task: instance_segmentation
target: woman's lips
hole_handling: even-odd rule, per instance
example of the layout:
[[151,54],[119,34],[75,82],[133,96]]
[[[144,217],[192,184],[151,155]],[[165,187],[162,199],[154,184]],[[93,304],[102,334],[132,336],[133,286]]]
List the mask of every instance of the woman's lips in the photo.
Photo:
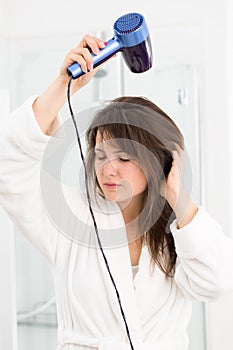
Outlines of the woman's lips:
[[121,185],[116,183],[108,182],[109,183],[104,183],[104,187],[108,189],[115,189],[121,186]]

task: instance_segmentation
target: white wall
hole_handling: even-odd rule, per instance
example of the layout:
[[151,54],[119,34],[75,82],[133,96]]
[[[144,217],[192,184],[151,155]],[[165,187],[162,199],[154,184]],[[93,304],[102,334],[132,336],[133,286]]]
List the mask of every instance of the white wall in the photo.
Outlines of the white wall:
[[[233,128],[233,97],[232,99],[233,93],[233,4],[232,0],[227,0],[226,3],[226,57],[227,83],[227,87],[225,92],[227,96],[227,115],[229,127],[227,134],[227,137],[230,141],[230,157],[228,161],[230,165],[230,178],[231,180],[230,185],[231,207],[231,214],[233,211],[233,180],[232,182],[233,176],[233,142],[232,138]],[[233,238],[233,223],[231,229],[231,235]]]
[[3,1],[5,0],[0,0],[0,35],[5,35],[6,32],[9,31],[9,27],[6,19],[6,2]]
[[[217,160],[223,157],[221,164],[217,163],[214,170],[214,160],[212,160],[208,170],[206,169],[209,180],[208,197],[208,202],[213,212],[219,211],[218,215],[220,219],[224,217],[224,210],[229,216],[228,222],[230,221],[228,229],[232,238],[233,236],[232,216],[233,208],[232,204],[233,188],[233,144],[232,140],[233,126],[233,34],[233,2],[230,0],[225,1],[225,18],[223,28],[219,27],[216,22],[212,24],[212,35],[211,37],[212,53],[215,47],[218,53],[219,63],[216,58],[212,64],[209,51],[209,60],[206,56],[206,71],[207,73],[206,80],[213,84],[210,94],[212,94],[212,106],[210,103],[207,112],[209,116],[208,120],[210,129],[206,143],[210,143],[208,147],[209,152],[211,152],[211,147],[214,143],[214,138],[217,141],[214,149],[218,154]],[[229,294],[216,303],[207,306],[207,320],[209,328],[209,350],[213,350],[221,349],[228,350],[232,349],[233,299],[233,294]],[[214,188],[217,188],[217,194],[223,190],[222,196],[218,196],[223,200],[217,204],[214,200]],[[225,125],[225,132],[221,134],[217,132],[217,127],[221,123]],[[225,143],[221,144],[224,137],[229,140],[229,150],[224,150]],[[213,123],[217,123],[216,128],[211,126],[211,110],[213,115]],[[212,66],[207,68],[209,62]],[[214,42],[217,36],[218,41]],[[211,130],[214,132],[211,137]],[[218,171],[215,176],[215,169]],[[211,171],[213,178],[211,181]],[[211,95],[208,100],[211,101]],[[223,132],[223,126],[220,130]],[[229,211],[226,210],[229,205]],[[216,45],[220,42],[220,46]]]
[[[209,211],[222,225],[226,233],[232,236],[233,230],[232,215],[233,147],[231,134],[233,130],[233,103],[231,98],[233,91],[233,70],[232,66],[233,58],[232,36],[233,10],[232,0],[146,0],[142,1],[134,0],[133,5],[121,0],[109,3],[109,1],[101,0],[92,3],[79,2],[75,0],[66,1],[56,0],[49,1],[21,0],[11,0],[7,13],[5,4],[2,11],[9,14],[7,23],[0,28],[0,34],[14,38],[53,35],[56,39],[61,35],[100,30],[110,30],[116,18],[125,13],[133,11],[137,11],[144,14],[149,24],[155,27],[173,27],[197,25],[201,28],[201,40],[196,42],[196,55],[191,56],[179,53],[179,59],[185,62],[189,61],[197,66],[201,74],[200,84],[201,92],[201,107],[202,151],[204,180],[206,195],[206,204]],[[233,296],[229,296],[221,301],[207,307],[208,337],[210,346],[208,350],[219,350],[220,346],[226,350],[230,350],[232,346],[231,331],[228,327],[221,327],[226,319],[229,325],[233,323],[233,316],[229,310],[232,304]],[[189,44],[189,38],[185,30],[179,32],[179,40],[183,41],[185,48]],[[176,55],[176,48],[172,39],[168,35],[167,39],[171,46],[171,56]]]
[[[227,79],[229,67],[227,67],[227,36],[226,17],[229,12],[227,6],[227,0],[154,0],[134,1],[133,6],[120,0],[110,4],[105,0],[101,0],[92,3],[88,6],[76,0],[65,1],[46,1],[12,0],[11,8],[14,9],[9,17],[8,23],[5,27],[5,35],[13,37],[24,37],[50,35],[54,35],[56,40],[61,35],[95,31],[100,29],[109,31],[112,27],[114,21],[121,15],[130,11],[137,11],[144,14],[149,25],[154,27],[187,26],[198,24],[202,29],[202,42],[196,43],[197,51],[192,59],[186,55],[177,57],[185,62],[189,60],[200,67],[202,73],[201,88],[201,104],[203,139],[203,159],[205,174],[207,206],[209,210],[222,224],[228,234],[233,231],[229,205],[231,196],[228,187],[230,176],[229,154],[230,146],[229,139],[225,136],[229,129],[229,122],[227,104],[228,95],[227,90]],[[185,47],[189,42],[189,38],[184,30],[178,34]],[[169,36],[171,47],[171,56],[176,56],[176,49],[173,45],[173,40]],[[77,37],[77,42],[81,38]]]
[[[0,240],[0,259],[1,257],[0,266],[1,285],[0,308],[0,315],[1,313],[0,322],[0,349],[11,350],[16,350],[17,346],[16,312],[16,294],[15,271],[15,260],[14,237],[14,228],[7,215],[0,206],[0,221],[1,225]],[[3,127],[9,115],[9,93],[7,89],[0,89],[0,114],[1,132],[2,134]]]
[[198,0],[194,1],[178,0],[154,0],[156,1],[146,0],[142,1],[136,0],[127,3],[123,0],[114,1],[110,3],[106,0],[102,0],[86,3],[82,1],[74,0],[63,1],[63,0],[38,1],[22,0],[11,0],[8,3],[10,15],[8,25],[5,29],[6,35],[13,36],[26,36],[73,33],[83,31],[98,30],[101,22],[101,29],[105,30],[111,28],[114,20],[124,13],[136,11],[144,13],[151,24],[156,25],[171,23],[189,23],[201,19],[204,13],[203,8],[209,0],[204,1]]

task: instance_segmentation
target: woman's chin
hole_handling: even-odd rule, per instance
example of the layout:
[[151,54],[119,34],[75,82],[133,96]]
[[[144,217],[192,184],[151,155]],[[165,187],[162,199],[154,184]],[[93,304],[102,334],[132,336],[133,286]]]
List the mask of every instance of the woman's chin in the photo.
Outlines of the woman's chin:
[[121,196],[117,193],[116,192],[114,193],[104,193],[106,199],[110,201],[118,203],[119,205],[123,205],[124,206],[128,204],[131,200],[132,199],[127,197],[129,196]]
[[118,202],[119,198],[119,195],[116,193],[104,193],[106,199],[113,202]]

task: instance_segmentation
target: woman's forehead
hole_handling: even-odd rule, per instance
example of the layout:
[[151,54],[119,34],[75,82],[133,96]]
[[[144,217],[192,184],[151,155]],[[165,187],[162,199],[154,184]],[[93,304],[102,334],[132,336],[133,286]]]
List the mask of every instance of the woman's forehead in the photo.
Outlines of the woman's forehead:
[[106,151],[121,152],[126,152],[128,148],[129,145],[126,143],[130,141],[126,139],[124,143],[124,139],[120,139],[112,137],[111,136],[104,133],[102,134],[99,130],[97,131],[95,149],[98,150]]
[[97,130],[96,139],[96,145],[99,144],[103,144],[105,143],[113,146],[115,145],[116,147],[116,139],[112,136],[109,135],[105,132],[101,133],[99,129]]
[[103,142],[103,137],[102,132],[101,134],[99,130],[97,130],[96,139],[96,144],[99,144]]

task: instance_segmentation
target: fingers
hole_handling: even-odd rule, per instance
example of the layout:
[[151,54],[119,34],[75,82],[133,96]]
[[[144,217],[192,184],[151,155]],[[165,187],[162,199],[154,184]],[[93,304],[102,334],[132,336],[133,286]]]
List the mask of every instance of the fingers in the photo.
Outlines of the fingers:
[[172,165],[176,165],[181,172],[183,172],[184,164],[184,153],[183,149],[182,149],[177,145],[176,144],[177,149],[173,151],[172,150],[172,154],[173,160]]
[[163,181],[160,187],[160,196],[165,197],[166,197],[166,183],[167,182]]
[[182,158],[183,154],[183,150],[177,151],[179,150],[174,150],[173,152],[172,150],[172,155],[173,159],[177,161]]
[[73,63],[76,62],[80,65],[83,72],[86,73],[91,70],[93,69],[93,59],[91,55],[89,50],[86,48],[75,48],[68,53],[67,58],[67,64],[68,66]]
[[184,151],[178,144],[174,144],[176,145],[176,148],[173,152],[172,150],[173,159],[177,159],[176,160],[183,157]]
[[93,70],[93,58],[91,54],[92,51],[95,55],[98,55],[100,50],[100,49],[105,47],[105,44],[101,39],[93,37],[89,35],[86,35],[81,41],[78,46],[73,49],[67,54],[66,59],[66,64],[65,62],[66,67],[67,67],[75,62],[76,62],[80,65],[83,72],[86,73],[89,71]]
[[95,37],[93,37],[89,35],[85,35],[80,44],[80,46],[84,48],[88,48],[89,47],[94,54],[98,55],[100,49],[105,47],[105,43],[100,39]]
[[180,160],[179,159],[179,156],[177,151],[172,151],[173,162],[176,161]]

